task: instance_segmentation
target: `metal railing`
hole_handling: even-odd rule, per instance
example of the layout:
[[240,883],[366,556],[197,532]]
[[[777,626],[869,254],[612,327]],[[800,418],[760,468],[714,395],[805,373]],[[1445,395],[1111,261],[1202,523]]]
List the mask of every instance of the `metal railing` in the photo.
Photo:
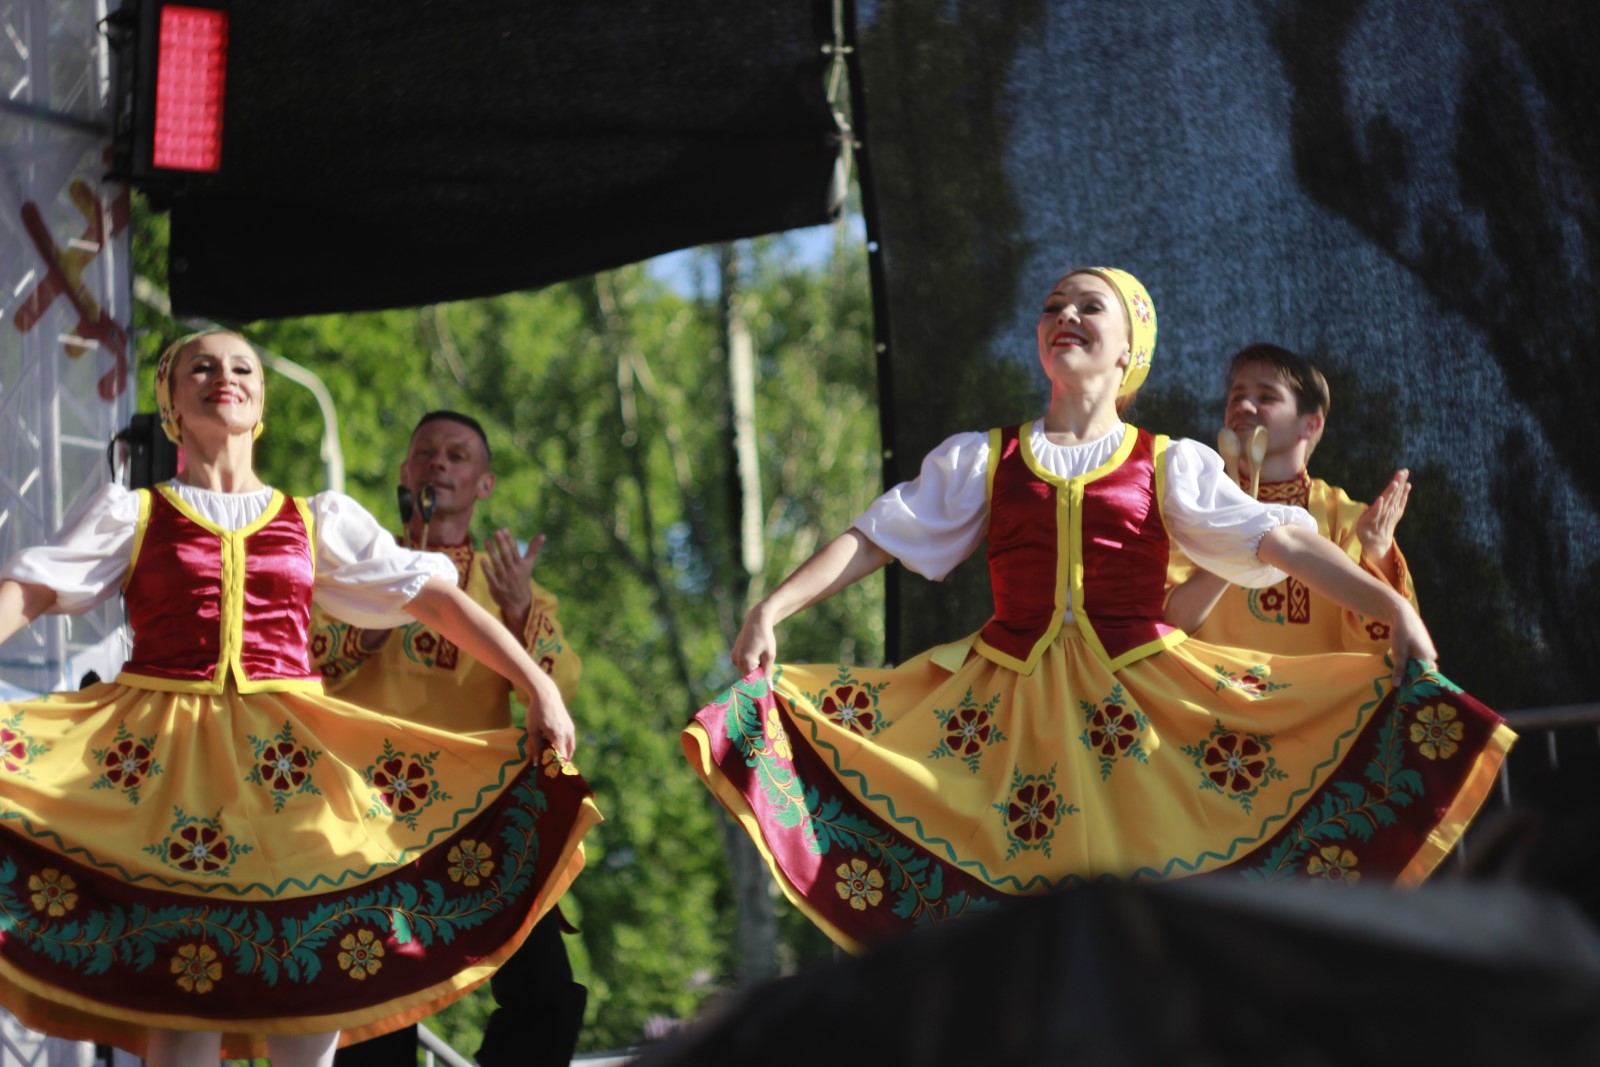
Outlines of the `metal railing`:
[[[424,1023],[418,1023],[418,1032],[425,1067],[437,1067],[440,1061],[447,1067],[476,1067],[475,1062],[451,1047],[447,1042]],[[619,1050],[577,1054],[571,1062],[574,1067],[623,1067],[634,1062],[641,1053],[636,1049]]]
[[[1501,712],[1509,726],[1519,734],[1520,740],[1516,753],[1532,746],[1535,735],[1542,733],[1546,767],[1549,774],[1559,773],[1562,736],[1559,732],[1585,727],[1594,728],[1596,745],[1600,745],[1600,703],[1580,703]],[[1512,802],[1512,764],[1508,761],[1501,766],[1498,783],[1500,801],[1509,806]]]

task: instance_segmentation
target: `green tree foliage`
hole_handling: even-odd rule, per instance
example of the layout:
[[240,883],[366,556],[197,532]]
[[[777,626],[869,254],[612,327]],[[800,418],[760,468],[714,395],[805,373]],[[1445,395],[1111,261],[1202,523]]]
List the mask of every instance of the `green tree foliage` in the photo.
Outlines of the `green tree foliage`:
[[[860,237],[841,233],[830,263],[804,263],[786,238],[761,239],[743,248],[740,288],[758,359],[757,396],[767,553],[762,575],[742,574],[733,509],[727,372],[714,250],[692,255],[697,284],[686,294],[635,266],[529,293],[422,308],[244,324],[251,340],[316,372],[335,398],[349,494],[396,527],[394,484],[411,428],[422,413],[442,406],[470,412],[486,425],[493,449],[497,488],[477,512],[477,540],[503,525],[522,538],[548,536],[535,573],[561,600],[560,618],[584,661],[583,685],[572,707],[581,729],[577,758],[608,820],[587,838],[588,868],[562,906],[582,934],[567,939],[579,980],[591,989],[584,1048],[613,1048],[640,1043],[650,1021],[691,1018],[706,999],[736,982],[730,895],[717,809],[682,757],[678,733],[691,712],[733,679],[726,654],[744,614],[739,589],[767,590],[823,541],[844,529],[879,489],[879,451],[869,302]],[[873,579],[813,610],[779,634],[785,659],[878,662],[882,656],[882,582]],[[258,445],[258,466],[268,482],[301,494],[322,489],[321,418],[309,392],[274,373],[268,378],[267,430]],[[429,1022],[462,1051],[473,1052],[491,1004],[481,989]],[[781,961],[790,966],[828,953],[826,941],[783,904]],[[160,285],[165,219],[138,212],[136,266]],[[152,357],[180,325],[142,309],[141,409],[149,410]]]

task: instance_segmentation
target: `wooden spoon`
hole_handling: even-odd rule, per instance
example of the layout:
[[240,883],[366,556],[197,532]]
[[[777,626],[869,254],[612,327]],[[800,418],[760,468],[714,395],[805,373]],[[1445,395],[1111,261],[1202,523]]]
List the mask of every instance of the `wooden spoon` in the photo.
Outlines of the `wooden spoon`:
[[435,492],[432,485],[424,484],[418,491],[416,495],[416,505],[422,521],[422,528],[420,550],[426,551],[428,546],[431,518],[436,506]]
[[1218,433],[1217,444],[1217,450],[1223,459],[1226,473],[1233,482],[1237,485],[1239,476],[1239,461],[1241,453],[1241,448],[1238,436],[1225,425]]
[[1248,450],[1252,465],[1251,494],[1252,498],[1259,499],[1259,490],[1261,466],[1266,456],[1267,448],[1267,432],[1265,427],[1257,425],[1252,431],[1249,439]]

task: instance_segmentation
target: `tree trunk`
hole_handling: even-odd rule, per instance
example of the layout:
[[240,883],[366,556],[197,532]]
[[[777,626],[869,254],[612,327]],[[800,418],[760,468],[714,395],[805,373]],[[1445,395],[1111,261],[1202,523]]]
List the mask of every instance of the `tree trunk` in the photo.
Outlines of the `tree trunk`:
[[[726,244],[719,247],[718,266],[723,305],[723,345],[728,367],[729,422],[731,436],[729,518],[739,546],[740,569],[736,579],[739,591],[740,618],[751,607],[752,585],[759,583],[764,567],[763,520],[755,413],[755,372],[753,342],[743,314],[738,251],[736,245]],[[750,838],[734,820],[724,817],[722,824],[736,902],[741,985],[750,987],[776,974],[777,924],[771,889],[771,876]]]

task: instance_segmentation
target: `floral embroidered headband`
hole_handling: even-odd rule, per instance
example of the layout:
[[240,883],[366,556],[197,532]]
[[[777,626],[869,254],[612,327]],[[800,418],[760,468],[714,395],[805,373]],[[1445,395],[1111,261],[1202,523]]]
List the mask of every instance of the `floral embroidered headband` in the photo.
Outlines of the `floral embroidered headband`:
[[1147,378],[1152,361],[1157,329],[1156,316],[1148,291],[1133,275],[1119,269],[1104,267],[1086,267],[1075,269],[1068,274],[1085,273],[1094,275],[1109,283],[1121,299],[1126,318],[1130,325],[1130,360],[1118,391],[1118,397],[1128,396],[1137,390]]
[[[208,329],[191,333],[177,339],[165,349],[157,362],[154,379],[154,393],[163,432],[175,444],[182,445],[182,430],[180,421],[171,397],[171,374],[178,354],[191,343],[202,337],[215,334],[231,334],[232,330]],[[264,409],[263,417],[254,428],[253,436],[258,439],[264,431]]]

